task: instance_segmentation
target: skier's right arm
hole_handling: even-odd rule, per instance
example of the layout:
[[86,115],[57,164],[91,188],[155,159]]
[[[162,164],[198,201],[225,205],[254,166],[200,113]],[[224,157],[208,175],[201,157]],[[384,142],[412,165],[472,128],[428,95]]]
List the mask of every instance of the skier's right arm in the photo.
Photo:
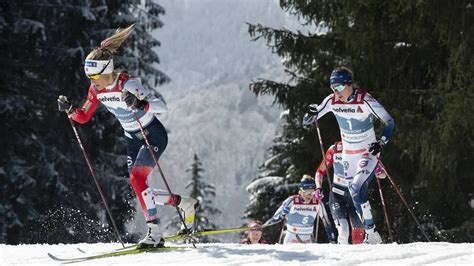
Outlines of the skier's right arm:
[[326,173],[327,169],[331,167],[333,164],[333,158],[335,151],[335,145],[333,144],[326,152],[325,157],[316,170],[315,180],[317,188],[321,188],[322,186],[324,176]]
[[303,125],[308,126],[314,123],[316,119],[320,119],[322,117],[330,111],[331,111],[331,103],[332,99],[335,95],[331,94],[324,99],[320,105],[314,104],[310,104],[308,107],[308,112],[304,115],[303,120]]
[[83,124],[89,121],[96,109],[100,101],[97,99],[97,95],[92,85],[89,89],[87,100],[84,103],[81,108],[73,109],[72,110],[72,111],[68,113],[68,116],[78,123]]

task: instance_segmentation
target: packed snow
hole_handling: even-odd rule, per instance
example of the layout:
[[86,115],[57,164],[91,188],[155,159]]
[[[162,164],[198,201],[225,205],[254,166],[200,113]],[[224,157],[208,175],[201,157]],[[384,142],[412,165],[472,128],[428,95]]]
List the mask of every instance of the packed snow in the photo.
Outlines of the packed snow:
[[[424,265],[428,264],[443,265],[474,265],[474,244],[470,243],[458,244],[437,242],[439,243],[430,243],[392,244],[369,245],[304,244],[278,245],[250,245],[228,244],[198,244],[196,249],[191,248],[184,250],[159,253],[148,253],[107,258],[78,263],[78,265],[205,265],[213,264],[226,265],[311,265],[319,264],[336,265]],[[48,252],[60,257],[68,257],[85,256],[77,248],[86,251],[89,255],[121,247],[119,244],[85,244],[63,245],[24,245],[14,246],[1,244],[0,249],[0,265],[56,265],[61,264],[47,257]]]

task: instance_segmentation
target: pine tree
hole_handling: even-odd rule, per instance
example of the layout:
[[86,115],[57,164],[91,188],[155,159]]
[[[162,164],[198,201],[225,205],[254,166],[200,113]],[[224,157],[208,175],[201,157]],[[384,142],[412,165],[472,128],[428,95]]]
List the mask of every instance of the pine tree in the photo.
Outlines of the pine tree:
[[[151,48],[160,44],[150,36],[150,31],[162,26],[158,16],[164,13],[163,8],[147,0],[144,6],[134,1],[100,1],[80,3],[68,0],[55,1],[8,1],[0,5],[0,53],[3,58],[0,62],[0,71],[3,77],[0,92],[0,121],[2,125],[2,137],[0,143],[5,150],[0,162],[0,192],[2,199],[0,210],[0,242],[9,244],[43,242],[55,243],[103,241],[110,241],[115,237],[110,233],[104,208],[65,115],[57,111],[56,98],[61,94],[70,96],[78,105],[86,96],[89,80],[84,76],[82,67],[85,56],[116,28],[127,26],[133,22],[137,22],[136,41],[124,42],[123,53],[140,58],[140,63],[134,66],[121,63],[133,74],[142,74],[146,85],[153,87],[167,80],[166,76],[152,66],[160,60]],[[132,216],[129,202],[134,196],[130,188],[126,166],[126,146],[124,140],[115,136],[121,129],[116,119],[99,107],[91,122],[78,128],[91,158],[114,216],[123,234],[123,224]],[[139,8],[146,10],[137,14]]]
[[[282,57],[289,76],[287,84],[266,80],[260,80],[251,84],[251,90],[257,95],[270,94],[275,96],[275,102],[289,110],[288,125],[281,137],[289,140],[289,156],[296,173],[314,171],[314,165],[322,160],[313,129],[309,130],[302,129],[301,122],[307,104],[320,102],[330,91],[328,87],[328,77],[332,69],[340,65],[350,66],[355,72],[355,80],[379,100],[396,120],[395,136],[382,153],[382,158],[390,173],[398,182],[411,202],[419,202],[415,209],[425,228],[430,230],[435,239],[455,239],[443,238],[437,233],[439,229],[464,228],[473,227],[473,212],[468,203],[474,183],[470,177],[473,169],[469,162],[473,157],[472,144],[474,123],[464,115],[473,111],[473,106],[467,102],[474,95],[472,54],[474,42],[472,7],[462,1],[435,1],[431,3],[403,1],[308,1],[287,0],[279,2],[284,10],[299,17],[305,23],[320,32],[294,32],[284,29],[274,29],[260,25],[249,25],[249,32],[254,40],[263,39],[275,53]],[[422,239],[416,227],[395,194],[391,191],[387,196],[398,238],[400,242],[417,241]],[[340,138],[334,118],[327,116],[320,121],[321,128],[326,147]],[[375,205],[376,224],[383,224],[382,211]]]
[[[191,189],[190,197],[194,198],[198,200],[200,205],[199,209],[196,213],[195,221],[195,227],[197,231],[206,230],[217,229],[217,226],[211,222],[210,217],[217,215],[221,213],[217,208],[213,207],[211,197],[215,197],[215,186],[204,181],[202,174],[204,170],[200,161],[197,155],[198,154],[194,154],[193,162],[190,169],[186,169],[191,175],[191,179],[185,186],[186,189],[189,188]],[[200,242],[206,243],[211,242],[218,242],[218,240],[214,238],[208,236],[200,237]]]

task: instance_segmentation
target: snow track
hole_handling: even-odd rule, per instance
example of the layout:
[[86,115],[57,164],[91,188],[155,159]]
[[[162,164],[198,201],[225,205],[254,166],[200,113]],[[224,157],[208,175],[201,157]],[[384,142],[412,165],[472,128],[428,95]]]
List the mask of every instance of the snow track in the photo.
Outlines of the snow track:
[[[211,264],[224,265],[311,265],[319,264],[346,265],[422,265],[430,264],[443,265],[474,265],[474,244],[470,243],[461,244],[443,243],[431,243],[364,245],[348,246],[324,244],[265,245],[211,244],[199,244],[197,249],[133,255],[101,259],[78,263],[78,265],[152,265],[156,264],[163,265],[207,265]],[[91,254],[98,253],[121,247],[117,244],[110,244],[100,243],[98,244],[49,245],[21,245],[17,246],[5,245],[0,245],[0,265],[58,265],[59,263],[51,260],[46,253],[50,252],[62,257],[71,257],[84,255],[76,249],[80,248]]]

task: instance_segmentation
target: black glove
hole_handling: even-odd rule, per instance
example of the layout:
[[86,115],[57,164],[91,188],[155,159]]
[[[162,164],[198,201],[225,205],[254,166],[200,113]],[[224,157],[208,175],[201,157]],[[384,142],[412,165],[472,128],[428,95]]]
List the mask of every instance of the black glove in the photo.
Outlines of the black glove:
[[316,104],[310,104],[307,108],[307,113],[312,116],[316,116],[318,115],[318,111],[317,109],[318,105]]
[[316,104],[310,104],[307,108],[307,113],[304,115],[303,120],[303,126],[308,127],[314,123],[317,118],[318,114],[318,110],[317,109],[318,105]]
[[385,144],[383,141],[379,140],[378,141],[370,144],[369,148],[369,152],[373,155],[375,156],[376,155],[382,150]]
[[147,102],[146,100],[140,100],[133,94],[127,91],[124,91],[122,97],[128,107],[134,109],[141,109],[141,110],[145,109]]
[[69,113],[73,110],[73,106],[72,105],[66,96],[62,95],[60,95],[57,100],[58,104],[58,110],[60,111],[64,111],[68,113]]

